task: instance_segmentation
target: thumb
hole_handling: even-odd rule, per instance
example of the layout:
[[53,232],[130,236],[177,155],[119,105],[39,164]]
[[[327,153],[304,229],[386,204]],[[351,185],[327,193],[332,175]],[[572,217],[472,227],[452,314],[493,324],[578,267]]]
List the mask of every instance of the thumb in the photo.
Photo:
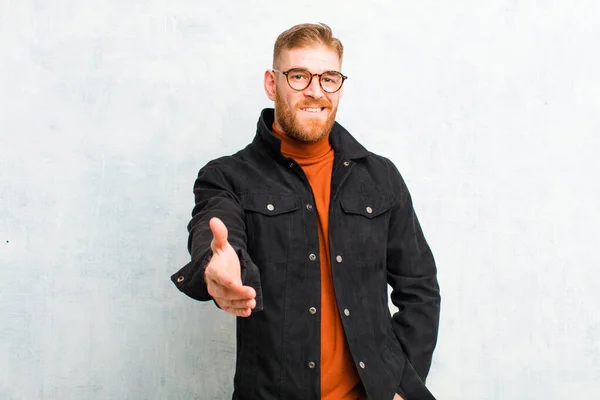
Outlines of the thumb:
[[213,236],[213,242],[211,247],[213,247],[213,251],[224,250],[228,243],[227,239],[228,237],[228,233],[227,229],[225,225],[219,218],[213,217],[209,222],[210,228],[212,232]]

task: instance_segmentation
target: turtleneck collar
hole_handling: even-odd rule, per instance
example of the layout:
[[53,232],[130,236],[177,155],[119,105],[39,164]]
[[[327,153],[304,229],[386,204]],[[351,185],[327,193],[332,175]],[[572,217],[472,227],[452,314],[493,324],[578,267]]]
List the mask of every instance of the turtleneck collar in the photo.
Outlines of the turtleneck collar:
[[[256,135],[252,143],[263,149],[274,158],[286,162],[286,158],[281,152],[281,146],[282,140],[273,134],[271,128],[274,121],[274,108],[264,108],[258,120]],[[369,156],[369,151],[364,148],[349,132],[336,122],[332,128],[329,137],[329,142],[336,153],[342,154],[344,158],[353,159],[358,159]]]
[[332,150],[329,140],[329,133],[322,139],[317,142],[306,142],[295,139],[288,136],[284,132],[277,128],[276,124],[273,121],[272,130],[273,135],[281,140],[281,152],[286,156],[297,160],[306,159],[304,160],[320,158]]

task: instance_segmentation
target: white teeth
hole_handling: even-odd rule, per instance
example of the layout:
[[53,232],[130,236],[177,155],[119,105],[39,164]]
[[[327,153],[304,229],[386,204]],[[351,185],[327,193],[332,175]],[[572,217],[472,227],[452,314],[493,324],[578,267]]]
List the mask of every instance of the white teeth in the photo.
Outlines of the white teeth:
[[302,110],[306,111],[311,112],[317,112],[321,111],[321,108],[305,108]]

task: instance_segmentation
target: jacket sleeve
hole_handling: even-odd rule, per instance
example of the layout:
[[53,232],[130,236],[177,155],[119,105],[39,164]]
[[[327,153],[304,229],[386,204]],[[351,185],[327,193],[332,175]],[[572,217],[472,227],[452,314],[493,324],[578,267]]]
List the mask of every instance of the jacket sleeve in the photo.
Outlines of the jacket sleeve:
[[261,311],[263,307],[260,274],[258,268],[251,259],[247,252],[246,228],[244,220],[244,212],[240,204],[239,198],[232,189],[231,181],[223,165],[212,162],[200,170],[194,185],[195,205],[192,211],[192,218],[188,225],[188,250],[191,256],[191,261],[170,277],[178,289],[190,297],[202,301],[207,301],[213,299],[208,292],[204,276],[204,271],[212,255],[210,247],[213,236],[209,226],[209,220],[216,216],[223,221],[228,230],[228,240],[240,258],[242,284],[255,288],[256,294],[256,306],[252,313]]
[[436,267],[432,253],[426,241],[413,207],[411,198],[404,181],[395,166],[390,162],[392,184],[395,192],[395,200],[390,220],[387,250],[387,279],[392,289],[391,300],[398,310],[391,318],[394,332],[410,363],[410,368],[405,368],[405,375],[410,374],[419,376],[405,376],[401,379],[406,382],[420,379],[424,383],[430,369],[433,352],[436,345],[439,324],[440,298]]

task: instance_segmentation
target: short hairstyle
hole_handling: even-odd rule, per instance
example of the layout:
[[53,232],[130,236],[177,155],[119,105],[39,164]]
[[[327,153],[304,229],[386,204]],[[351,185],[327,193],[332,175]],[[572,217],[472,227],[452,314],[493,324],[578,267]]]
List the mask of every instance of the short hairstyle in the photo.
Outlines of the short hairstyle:
[[296,25],[285,31],[280,34],[275,42],[273,56],[273,67],[279,62],[281,55],[284,50],[288,50],[296,48],[307,47],[319,44],[323,45],[337,51],[339,57],[341,62],[343,55],[343,46],[340,40],[333,37],[332,31],[330,27],[322,22],[318,24],[302,24]]

